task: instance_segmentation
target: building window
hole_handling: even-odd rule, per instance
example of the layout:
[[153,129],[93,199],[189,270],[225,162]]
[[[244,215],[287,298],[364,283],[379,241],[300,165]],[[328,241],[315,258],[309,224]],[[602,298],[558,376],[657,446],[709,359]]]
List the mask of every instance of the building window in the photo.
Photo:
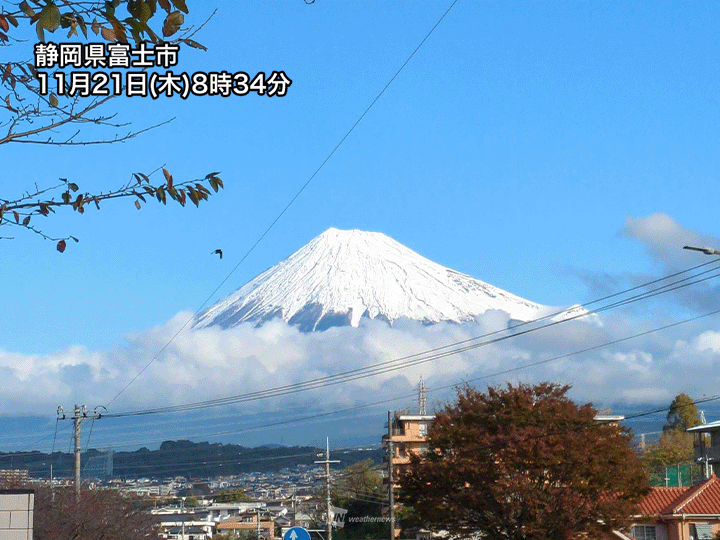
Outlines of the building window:
[[632,527],[632,531],[631,533],[634,538],[638,540],[656,540],[656,529],[655,525],[636,525]]
[[690,540],[712,540],[713,536],[712,525],[708,523],[696,523],[690,524]]
[[419,424],[419,435],[422,437],[426,437],[428,434],[428,427],[427,423],[423,422],[422,422],[420,423]]

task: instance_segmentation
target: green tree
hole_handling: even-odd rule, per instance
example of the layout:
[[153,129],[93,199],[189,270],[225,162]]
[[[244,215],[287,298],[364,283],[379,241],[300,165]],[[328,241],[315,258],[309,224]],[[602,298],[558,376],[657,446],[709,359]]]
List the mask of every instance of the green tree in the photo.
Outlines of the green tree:
[[[333,504],[347,510],[346,520],[343,529],[338,529],[334,536],[337,540],[367,538],[388,538],[388,525],[382,521],[382,507],[387,504],[386,490],[383,489],[382,476],[378,465],[371,458],[350,465],[337,473],[333,488]],[[363,521],[355,521],[351,518],[361,518]]]
[[372,459],[368,459],[350,465],[338,473],[338,480],[335,486],[334,493],[339,502],[346,502],[354,498],[380,497],[383,493],[382,486],[382,477],[378,466]]
[[693,435],[685,432],[674,430],[663,432],[657,444],[650,446],[644,452],[643,457],[647,464],[652,467],[664,467],[693,460]]
[[[25,59],[0,62],[0,121],[4,134],[0,136],[0,145],[25,144],[64,146],[80,146],[124,142],[158,125],[127,132],[127,122],[117,120],[108,105],[117,95],[81,97],[77,95],[55,95],[42,80],[54,81],[55,67],[35,66],[32,46],[35,39],[44,42],[47,34],[63,31],[53,41],[65,41],[150,42],[157,44],[164,40],[174,45],[183,45],[204,49],[202,45],[191,39],[195,31],[183,29],[185,14],[189,13],[185,0],[113,0],[109,1],[51,0],[23,0],[19,1],[3,1],[0,6],[0,45],[20,49],[19,54],[7,55]],[[58,251],[63,252],[70,240],[79,241],[75,236],[44,233],[43,219],[62,209],[68,209],[83,214],[88,207],[100,208],[101,202],[122,198],[131,198],[139,210],[146,201],[155,199],[165,205],[169,198],[184,206],[188,200],[196,205],[224,186],[218,174],[214,172],[197,179],[175,181],[167,169],[158,166],[153,173],[134,172],[129,181],[108,189],[96,188],[89,190],[81,189],[76,181],[63,178],[56,182],[49,181],[42,186],[34,185],[22,193],[10,194],[0,193],[0,226],[9,231],[16,229],[28,231],[55,242]],[[27,35],[30,28],[37,37]],[[2,239],[14,238],[3,234]],[[161,177],[152,180],[154,173]]]
[[228,502],[244,502],[252,500],[249,497],[242,488],[235,488],[237,489],[224,490],[215,495],[215,501],[223,503]]
[[693,477],[698,478],[700,473],[699,467],[694,462],[694,438],[692,434],[677,430],[663,432],[660,436],[658,443],[647,447],[642,456],[643,461],[650,477],[651,485],[658,486],[664,486],[668,467],[677,467],[690,464],[691,469],[688,474],[687,482]]
[[185,508],[196,508],[200,506],[200,504],[196,496],[187,496],[183,502]]
[[484,393],[467,386],[458,390],[457,402],[448,406],[436,418],[429,432],[429,451],[424,458],[413,456],[407,472],[401,479],[401,501],[412,506],[420,519],[429,526],[462,536],[479,535],[490,540],[524,540],[567,539],[586,534],[590,536],[625,525],[636,505],[648,491],[648,481],[639,459],[631,447],[631,434],[624,428],[594,420],[596,411],[590,404],[578,406],[565,395],[570,387],[544,383],[534,386],[524,385],[490,388]]
[[[686,429],[700,424],[698,410],[692,399],[684,392],[675,397],[669,408],[667,416],[667,423],[663,426],[663,431],[657,443],[646,448],[643,454],[643,461],[650,476],[653,485],[665,485],[666,468],[689,463],[694,460],[694,436],[690,433],[686,433]],[[699,476],[699,469],[693,464],[692,476],[695,471]]]
[[662,429],[665,431],[671,431],[676,430],[685,431],[687,428],[696,426],[700,424],[698,409],[691,397],[684,393],[679,393],[674,399],[670,406],[667,418],[667,422]]

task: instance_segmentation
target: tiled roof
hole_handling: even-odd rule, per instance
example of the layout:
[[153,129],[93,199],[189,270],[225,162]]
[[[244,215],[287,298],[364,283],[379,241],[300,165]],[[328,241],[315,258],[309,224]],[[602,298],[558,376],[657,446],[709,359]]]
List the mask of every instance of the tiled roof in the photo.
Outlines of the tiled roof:
[[653,488],[649,495],[639,504],[640,514],[648,516],[656,515],[687,514],[709,515],[708,514],[720,515],[720,480],[714,474],[711,478],[696,486],[683,488],[675,487],[659,487]]
[[703,483],[693,487],[673,509],[673,513],[694,514],[720,514],[720,480],[717,476],[713,475],[710,479]]
[[671,487],[654,487],[651,491],[643,500],[639,506],[640,514],[648,516],[668,513],[665,510],[673,506],[673,503],[681,498],[691,488]]

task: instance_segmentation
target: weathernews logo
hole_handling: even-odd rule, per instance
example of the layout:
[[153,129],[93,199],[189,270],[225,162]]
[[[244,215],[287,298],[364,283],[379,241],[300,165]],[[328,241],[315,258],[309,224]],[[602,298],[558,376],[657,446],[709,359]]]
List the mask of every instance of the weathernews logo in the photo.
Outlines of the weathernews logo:
[[347,518],[348,523],[381,523],[390,522],[390,518],[386,516],[381,517],[379,516],[352,516]]

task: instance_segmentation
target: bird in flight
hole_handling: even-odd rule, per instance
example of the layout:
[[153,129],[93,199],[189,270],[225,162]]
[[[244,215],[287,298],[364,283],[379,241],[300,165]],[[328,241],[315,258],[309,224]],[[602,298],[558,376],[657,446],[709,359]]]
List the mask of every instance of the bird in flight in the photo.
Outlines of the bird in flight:
[[223,256],[223,253],[221,249],[216,249],[210,254],[218,254],[220,258],[221,260]]

